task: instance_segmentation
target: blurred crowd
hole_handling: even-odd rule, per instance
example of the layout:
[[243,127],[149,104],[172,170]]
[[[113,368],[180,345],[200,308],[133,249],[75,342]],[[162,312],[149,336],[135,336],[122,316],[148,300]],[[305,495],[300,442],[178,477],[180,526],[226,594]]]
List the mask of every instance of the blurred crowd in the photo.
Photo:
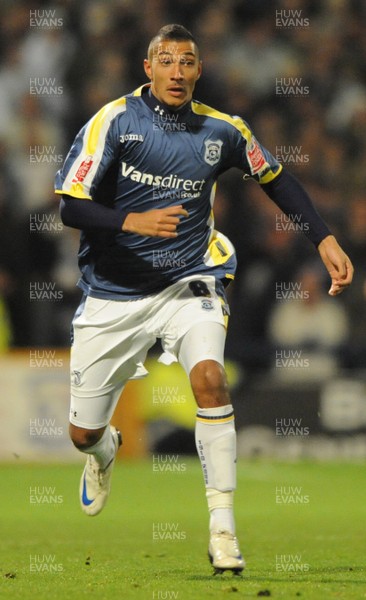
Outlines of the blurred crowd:
[[[205,71],[195,90],[195,98],[228,113],[241,115],[249,122],[260,142],[301,180],[317,208],[354,262],[356,272],[355,285],[341,296],[331,300],[327,295],[329,280],[312,245],[299,229],[291,227],[255,182],[243,181],[240,172],[231,171],[220,179],[215,207],[217,227],[228,235],[237,249],[239,265],[236,281],[228,288],[232,313],[227,346],[227,355],[239,362],[248,373],[274,368],[277,348],[307,349],[329,370],[338,367],[362,369],[366,358],[366,329],[364,283],[366,279],[366,3],[355,0],[189,0],[183,2],[164,0],[75,0],[49,1],[1,0],[0,17],[0,347],[45,346],[66,346],[69,342],[69,324],[81,293],[74,285],[78,277],[77,264],[78,232],[61,226],[52,182],[78,129],[105,103],[129,92],[146,81],[142,66],[149,40],[163,24],[175,22],[185,25],[197,37]],[[30,288],[40,293],[47,285],[60,294],[50,301],[34,300],[30,296]]]

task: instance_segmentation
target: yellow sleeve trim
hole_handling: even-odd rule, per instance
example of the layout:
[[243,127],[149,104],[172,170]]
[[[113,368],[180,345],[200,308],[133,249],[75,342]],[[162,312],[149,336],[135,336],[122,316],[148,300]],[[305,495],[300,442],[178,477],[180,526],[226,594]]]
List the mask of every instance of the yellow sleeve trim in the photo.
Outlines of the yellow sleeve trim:
[[92,200],[91,196],[85,194],[82,190],[82,185],[79,183],[73,185],[70,189],[66,191],[64,190],[55,190],[56,194],[72,196],[81,199]]
[[279,168],[275,173],[271,170],[267,172],[264,176],[260,177],[259,183],[261,184],[265,184],[270,182],[274,179],[279,175],[283,168],[281,164],[280,164]]
[[86,148],[86,153],[93,155],[97,148],[100,132],[103,126],[105,120],[111,110],[120,106],[126,107],[126,98],[122,97],[124,98],[119,98],[110,102],[101,108],[99,112],[98,111],[92,122],[89,133]]
[[192,111],[197,114],[210,117],[224,121],[235,127],[242,134],[245,139],[249,142],[252,135],[251,131],[245,124],[243,120],[239,117],[231,117],[230,115],[221,112],[208,106],[203,104],[199,104],[193,101],[191,105],[192,107]]
[[102,108],[95,116],[92,121],[87,141],[86,148],[86,153],[89,155],[94,155],[96,151],[101,129],[107,117],[111,110],[115,108],[121,107],[125,107],[127,102],[125,96],[109,103]]
[[151,87],[151,85],[149,82],[148,84],[144,84],[138,88],[133,92],[133,96],[141,96],[143,88],[147,87]]
[[[235,127],[242,135],[249,145],[253,134],[251,130],[245,124],[243,120],[239,117],[231,117],[230,115],[221,112],[206,105],[197,103],[192,100],[192,111],[197,114],[221,120]],[[280,167],[274,174],[271,168],[262,178],[258,172],[259,178],[259,183],[262,184],[268,183],[278,176],[282,169],[282,164]]]

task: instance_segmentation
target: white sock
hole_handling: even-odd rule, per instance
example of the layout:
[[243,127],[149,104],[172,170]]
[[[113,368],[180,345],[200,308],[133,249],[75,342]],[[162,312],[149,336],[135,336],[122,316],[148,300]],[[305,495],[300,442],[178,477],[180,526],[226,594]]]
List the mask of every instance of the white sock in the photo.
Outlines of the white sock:
[[234,424],[234,416],[232,404],[221,407],[206,409],[198,408],[196,426],[196,444],[202,467],[206,488],[206,493],[210,515],[210,531],[225,530],[235,534],[235,529],[233,513],[233,491],[236,487],[236,434]]
[[85,453],[93,455],[100,466],[104,470],[115,456],[115,446],[112,434],[109,426],[107,426],[102,436],[98,442],[92,446],[84,450]]

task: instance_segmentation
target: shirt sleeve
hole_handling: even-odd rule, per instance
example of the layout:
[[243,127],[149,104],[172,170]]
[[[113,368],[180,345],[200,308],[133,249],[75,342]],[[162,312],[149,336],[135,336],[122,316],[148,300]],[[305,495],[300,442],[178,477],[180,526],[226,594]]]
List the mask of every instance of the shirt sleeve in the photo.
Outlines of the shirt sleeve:
[[93,193],[106,172],[118,155],[119,149],[119,140],[116,128],[116,117],[126,111],[126,98],[120,98],[102,108],[81,130],[76,137],[67,156],[63,166],[56,174],[55,183],[55,193],[68,195],[82,199],[93,199]]
[[303,232],[312,242],[317,247],[324,238],[331,234],[331,232],[317,211],[306,191],[297,179],[284,168],[279,177],[267,184],[262,185],[262,188],[266,193],[291,220],[295,225],[298,230]]
[[105,230],[121,232],[124,221],[128,212],[121,212],[115,209],[107,207],[96,202],[86,202],[75,197],[65,196],[60,203],[60,214],[63,224],[67,226],[83,230]]
[[236,116],[232,118],[232,123],[235,127],[234,154],[235,165],[244,172],[244,178],[252,178],[262,185],[270,182],[278,176],[282,169],[282,166],[268,150],[259,143],[250,127],[244,120]]
[[309,196],[297,179],[284,169],[271,153],[258,142],[248,124],[242,119],[238,117],[232,117],[236,129],[235,136],[233,158],[236,162],[235,166],[239,167],[244,173],[244,178],[255,178],[266,193],[277,205],[305,234],[313,243],[317,247],[322,240],[331,233],[329,229],[316,210]]

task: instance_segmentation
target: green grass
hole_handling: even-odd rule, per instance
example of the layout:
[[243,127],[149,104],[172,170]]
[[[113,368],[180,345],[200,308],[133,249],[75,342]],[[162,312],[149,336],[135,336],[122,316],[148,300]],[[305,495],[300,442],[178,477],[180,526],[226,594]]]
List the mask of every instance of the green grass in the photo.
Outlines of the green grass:
[[[188,600],[256,598],[261,591],[269,590],[271,597],[285,599],[366,599],[365,545],[366,480],[362,464],[320,464],[312,463],[286,464],[256,461],[238,463],[239,488],[236,494],[237,531],[248,566],[241,578],[227,574],[214,577],[207,559],[207,513],[199,462],[180,456],[179,462],[186,465],[186,472],[153,472],[151,459],[144,462],[118,463],[115,468],[112,493],[106,510],[96,518],[87,518],[79,509],[77,491],[81,465],[29,465],[17,463],[0,467],[1,487],[0,599],[65,600],[84,599],[165,600],[169,598]],[[53,495],[62,496],[60,504],[30,504],[30,487],[54,487]],[[301,487],[300,497],[308,503],[276,504],[276,486]],[[176,539],[153,540],[153,523],[176,528]],[[49,557],[60,571],[30,572],[31,556],[40,569],[41,559]],[[292,570],[284,572],[276,568],[276,558],[283,555]]]

